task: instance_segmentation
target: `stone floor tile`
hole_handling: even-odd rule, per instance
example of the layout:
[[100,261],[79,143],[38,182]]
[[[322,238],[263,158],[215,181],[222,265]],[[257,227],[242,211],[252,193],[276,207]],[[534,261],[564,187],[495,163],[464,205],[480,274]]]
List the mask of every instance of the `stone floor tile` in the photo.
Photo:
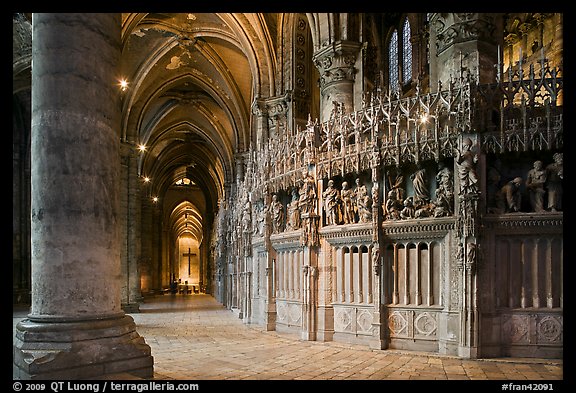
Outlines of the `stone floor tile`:
[[[562,380],[563,360],[529,359],[517,359],[513,358],[468,360],[455,357],[393,349],[385,350],[374,350],[362,345],[334,342],[301,341],[298,335],[266,330],[257,325],[246,325],[238,318],[238,314],[224,308],[209,295],[178,295],[146,298],[140,308],[141,312],[129,314],[134,318],[138,332],[151,348],[154,359],[154,380],[314,380],[434,380],[438,379],[457,380],[485,379],[498,380]],[[28,310],[13,310],[13,326],[27,315]]]

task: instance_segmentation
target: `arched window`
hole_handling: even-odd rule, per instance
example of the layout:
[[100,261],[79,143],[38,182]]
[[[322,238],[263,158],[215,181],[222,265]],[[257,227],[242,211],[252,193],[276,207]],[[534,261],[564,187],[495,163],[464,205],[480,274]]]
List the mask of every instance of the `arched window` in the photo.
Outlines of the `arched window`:
[[[403,86],[407,84],[412,80],[412,44],[410,40],[411,34],[410,24],[407,17],[405,18],[401,28],[401,33],[399,38],[398,29],[395,29],[391,35],[388,45],[388,65],[389,85],[391,90],[397,90],[400,82]],[[400,69],[402,73],[400,76]]]
[[402,35],[403,48],[402,49],[403,81],[404,85],[411,81],[412,77],[412,45],[410,41],[411,33],[408,18],[406,18],[403,26]]
[[399,78],[399,72],[398,41],[398,33],[395,29],[390,38],[389,47],[389,85],[391,90],[395,90],[398,88]]

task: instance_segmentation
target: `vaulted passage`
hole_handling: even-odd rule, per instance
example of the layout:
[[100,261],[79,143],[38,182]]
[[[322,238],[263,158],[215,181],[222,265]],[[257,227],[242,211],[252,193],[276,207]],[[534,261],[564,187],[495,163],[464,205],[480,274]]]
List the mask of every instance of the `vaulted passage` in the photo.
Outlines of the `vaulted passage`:
[[[144,378],[383,378],[400,376],[385,366],[402,350],[444,358],[452,355],[463,368],[465,359],[535,358],[539,363],[563,359],[563,15],[555,13],[191,13],[13,14],[13,304],[29,312],[18,316],[13,343],[14,379],[89,379],[121,374]],[[174,335],[188,346],[178,361],[169,361]],[[337,358],[358,362],[349,374],[338,368]],[[533,378],[557,378],[559,374],[539,368]],[[290,352],[301,366],[289,362],[281,351]],[[487,369],[486,378],[509,377]],[[326,358],[325,369],[311,367]],[[247,359],[241,366],[233,357]]]

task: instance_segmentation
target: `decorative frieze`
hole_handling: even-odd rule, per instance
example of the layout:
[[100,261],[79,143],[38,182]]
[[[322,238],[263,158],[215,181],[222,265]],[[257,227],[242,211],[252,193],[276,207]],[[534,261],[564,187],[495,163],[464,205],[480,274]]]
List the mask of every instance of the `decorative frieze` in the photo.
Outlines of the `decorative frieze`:
[[544,213],[523,213],[511,215],[510,214],[490,215],[483,216],[483,223],[484,229],[493,233],[520,234],[524,234],[528,232],[533,233],[535,228],[539,234],[554,234],[561,233],[563,228],[563,213],[552,214],[548,212]]
[[319,233],[322,239],[324,239],[331,245],[335,246],[345,244],[370,244],[372,241],[372,233],[373,229],[371,223],[362,224],[361,222],[357,224],[352,224],[336,226],[330,226],[321,228]]
[[382,226],[383,232],[386,239],[395,240],[416,239],[441,239],[445,237],[448,232],[455,229],[455,219],[446,217],[447,218],[430,218],[401,221],[396,221],[392,224],[384,222]]

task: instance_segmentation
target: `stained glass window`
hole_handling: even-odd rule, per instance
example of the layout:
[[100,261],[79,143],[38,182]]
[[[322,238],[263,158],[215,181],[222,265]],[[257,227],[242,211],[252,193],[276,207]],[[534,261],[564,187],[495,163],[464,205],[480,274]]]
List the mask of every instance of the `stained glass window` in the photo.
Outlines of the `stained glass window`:
[[398,33],[395,29],[391,36],[389,46],[389,83],[390,89],[394,91],[398,89],[399,77],[399,69],[398,48]]
[[402,40],[403,48],[402,55],[403,77],[403,83],[406,84],[412,79],[412,45],[410,41],[411,32],[410,31],[410,25],[408,19],[406,19],[403,26],[402,35],[403,39]]

